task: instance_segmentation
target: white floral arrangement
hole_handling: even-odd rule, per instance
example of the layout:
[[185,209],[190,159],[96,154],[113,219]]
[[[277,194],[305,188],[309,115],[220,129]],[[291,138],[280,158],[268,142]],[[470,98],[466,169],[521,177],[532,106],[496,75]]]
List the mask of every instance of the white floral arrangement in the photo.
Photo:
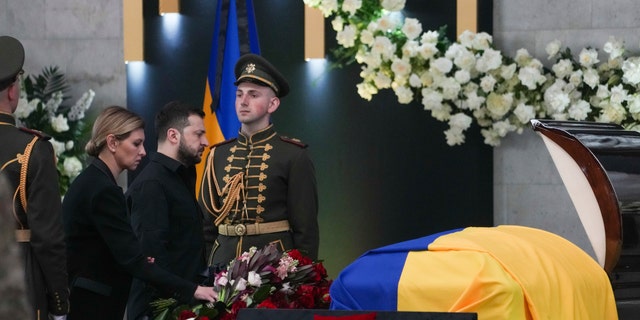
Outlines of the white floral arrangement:
[[87,126],[84,120],[86,111],[90,108],[95,95],[94,90],[87,90],[74,104],[69,106],[63,103],[70,98],[64,95],[68,89],[64,75],[60,73],[57,67],[44,68],[41,75],[24,76],[22,80],[22,88],[19,102],[15,114],[19,126],[40,131],[51,137],[50,141],[57,157],[57,166],[60,188],[60,195],[64,195],[73,179],[81,172],[85,165],[86,155],[84,147],[90,126]]
[[369,100],[382,89],[393,89],[400,104],[418,102],[438,120],[448,123],[449,127],[444,133],[448,146],[459,145],[465,143],[465,131],[475,122],[480,128],[485,144],[498,147],[502,138],[511,132],[521,133],[532,118],[547,118],[559,120],[595,121],[620,124],[626,129],[640,131],[640,57],[627,57],[624,42],[611,36],[602,49],[609,55],[603,58],[595,48],[584,48],[576,57],[556,39],[545,47],[551,67],[547,68],[525,49],[518,50],[515,57],[507,57],[494,47],[492,36],[486,33],[463,32],[455,43],[446,39],[443,29],[423,32],[421,22],[413,18],[404,18],[398,13],[405,7],[405,0],[303,0],[307,6],[319,9],[326,18],[331,18],[339,47],[333,51],[339,62],[349,63],[354,61],[360,64],[362,82],[357,85],[358,94],[364,99]]

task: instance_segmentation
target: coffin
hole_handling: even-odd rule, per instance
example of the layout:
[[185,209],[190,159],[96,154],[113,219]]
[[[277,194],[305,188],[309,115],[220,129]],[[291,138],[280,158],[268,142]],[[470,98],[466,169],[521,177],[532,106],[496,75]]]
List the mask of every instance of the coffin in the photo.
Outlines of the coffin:
[[640,243],[639,238],[640,220],[640,133],[626,130],[619,125],[590,122],[583,122],[540,120],[531,120],[532,127],[543,140],[574,205],[593,248],[598,262],[610,275],[615,296],[618,301],[640,301]]

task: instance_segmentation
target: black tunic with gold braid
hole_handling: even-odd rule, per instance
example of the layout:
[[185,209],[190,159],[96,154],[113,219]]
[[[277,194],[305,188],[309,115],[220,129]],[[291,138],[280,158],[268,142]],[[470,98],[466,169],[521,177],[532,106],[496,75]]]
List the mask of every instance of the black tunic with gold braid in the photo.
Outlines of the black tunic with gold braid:
[[[27,281],[27,290],[37,319],[47,319],[49,313],[60,315],[68,313],[68,289],[65,247],[61,213],[61,201],[58,184],[58,177],[55,164],[55,157],[52,146],[47,140],[48,138],[35,131],[17,128],[15,119],[12,114],[0,113],[0,138],[2,142],[0,153],[1,174],[6,175],[13,197],[13,215],[17,228],[16,237],[23,251],[24,260],[18,263],[24,264]],[[23,177],[22,189],[25,193],[19,192],[22,173]],[[22,166],[26,160],[26,167]]]
[[317,258],[319,242],[319,231],[317,219],[318,204],[315,169],[306,149],[306,145],[296,140],[277,135],[272,124],[265,129],[250,136],[240,133],[237,139],[228,140],[212,147],[207,159],[199,196],[199,201],[205,213],[205,238],[209,255],[208,265],[225,264],[253,246],[260,248],[270,243],[276,243],[281,250],[298,249],[313,259]]

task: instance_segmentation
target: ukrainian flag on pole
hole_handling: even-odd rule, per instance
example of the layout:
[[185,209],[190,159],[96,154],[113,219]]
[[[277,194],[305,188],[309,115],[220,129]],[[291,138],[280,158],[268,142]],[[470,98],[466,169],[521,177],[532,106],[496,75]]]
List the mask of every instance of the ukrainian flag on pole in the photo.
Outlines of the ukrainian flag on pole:
[[[205,128],[207,132],[207,139],[211,145],[237,136],[240,126],[235,113],[235,82],[234,67],[240,55],[251,52],[260,55],[260,50],[252,0],[220,0],[217,5],[207,78],[203,106],[205,114]],[[205,160],[209,150],[208,148],[203,155],[203,160],[197,167],[198,176],[196,190],[199,190]]]

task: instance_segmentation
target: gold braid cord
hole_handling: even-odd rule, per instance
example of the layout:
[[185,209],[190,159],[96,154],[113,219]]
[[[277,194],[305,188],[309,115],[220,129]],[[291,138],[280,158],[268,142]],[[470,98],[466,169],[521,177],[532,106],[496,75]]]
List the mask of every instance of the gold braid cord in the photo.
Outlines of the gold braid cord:
[[[217,218],[213,221],[216,226],[220,225],[222,222],[228,215],[235,203],[240,199],[240,195],[244,188],[244,173],[240,172],[232,177],[222,190],[218,192],[219,188],[213,167],[214,166],[213,159],[214,159],[215,147],[210,154],[210,158],[204,172],[205,182],[208,187],[211,207],[210,208],[206,202],[206,198],[202,198],[208,210],[215,218],[217,214]],[[222,206],[218,208],[215,203],[212,193],[213,192],[212,179],[215,184],[215,189],[222,201]]]
[[20,180],[19,184],[20,200],[25,213],[27,212],[27,202],[26,185],[28,168],[28,164],[33,146],[38,139],[37,135],[32,140],[26,147],[22,156],[23,157],[19,157],[19,163],[21,163]]

